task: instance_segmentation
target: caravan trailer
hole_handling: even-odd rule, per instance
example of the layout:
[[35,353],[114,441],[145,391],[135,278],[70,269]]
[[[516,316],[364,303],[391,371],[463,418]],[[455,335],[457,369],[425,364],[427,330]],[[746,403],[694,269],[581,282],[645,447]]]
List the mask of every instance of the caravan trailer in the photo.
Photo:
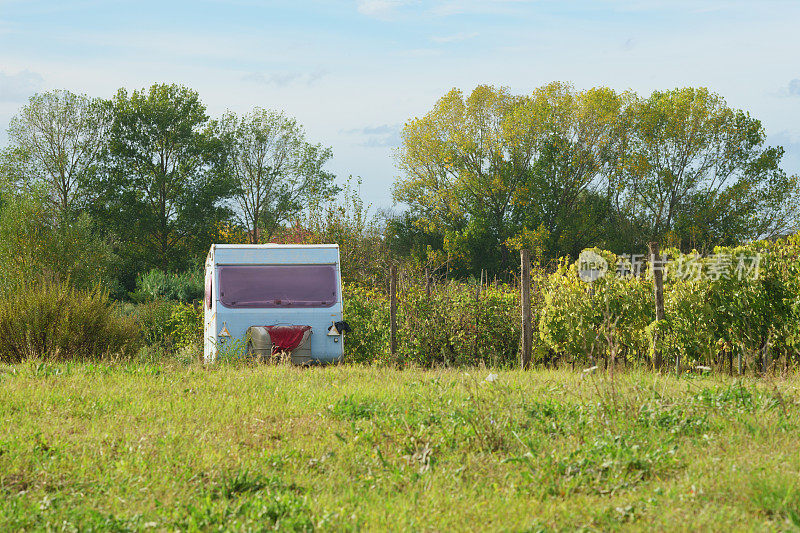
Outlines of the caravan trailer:
[[234,245],[216,244],[211,246],[205,267],[204,330],[204,361],[211,364],[219,357],[245,355],[266,358],[279,352],[290,355],[293,363],[298,364],[337,362],[343,357],[344,332],[349,329],[343,319],[341,280],[338,245]]

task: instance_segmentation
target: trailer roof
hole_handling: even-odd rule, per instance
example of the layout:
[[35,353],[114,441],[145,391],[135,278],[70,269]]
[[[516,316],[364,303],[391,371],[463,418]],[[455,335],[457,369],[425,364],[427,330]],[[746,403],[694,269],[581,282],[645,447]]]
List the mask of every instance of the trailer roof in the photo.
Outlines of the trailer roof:
[[279,244],[270,243],[266,244],[212,244],[211,248],[230,249],[246,249],[253,248],[251,249],[272,248],[285,248],[289,249],[293,248],[297,249],[298,248],[322,248],[327,249],[338,248],[338,244]]

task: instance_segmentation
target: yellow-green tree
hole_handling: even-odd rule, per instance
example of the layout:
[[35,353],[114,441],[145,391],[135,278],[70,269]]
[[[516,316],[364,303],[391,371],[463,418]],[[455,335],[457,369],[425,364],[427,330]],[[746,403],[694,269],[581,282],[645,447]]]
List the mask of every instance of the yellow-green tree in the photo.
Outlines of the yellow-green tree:
[[760,122],[743,111],[730,108],[722,97],[704,88],[683,88],[664,92],[656,91],[648,98],[635,100],[628,106],[623,119],[626,142],[620,147],[615,204],[621,216],[635,222],[643,240],[660,239],[671,236],[686,245],[711,249],[716,244],[733,244],[747,240],[787,233],[795,229],[800,196],[796,176],[789,176],[779,167],[783,148],[765,146],[765,133]]
[[608,155],[620,137],[616,132],[617,119],[627,97],[605,88],[577,91],[568,84],[554,83],[537,89],[529,96],[515,96],[502,88],[479,86],[467,98],[455,88],[438,101],[431,112],[406,124],[397,160],[403,175],[394,187],[395,200],[408,204],[422,229],[443,234],[446,251],[453,257],[461,258],[470,270],[485,268],[496,271],[512,264],[505,242],[533,230],[546,237],[545,247],[550,254],[578,251],[590,233],[575,227],[576,215],[587,205],[602,216],[603,194]]

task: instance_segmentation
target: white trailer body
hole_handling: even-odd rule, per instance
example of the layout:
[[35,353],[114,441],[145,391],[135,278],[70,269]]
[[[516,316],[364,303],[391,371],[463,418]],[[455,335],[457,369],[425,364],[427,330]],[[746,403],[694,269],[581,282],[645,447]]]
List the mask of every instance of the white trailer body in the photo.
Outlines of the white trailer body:
[[344,336],[332,325],[342,321],[342,291],[338,245],[232,245],[216,244],[211,246],[205,266],[204,333],[204,361],[212,364],[218,357],[243,355],[246,348],[248,329],[252,327],[287,325],[310,326],[310,333],[303,348],[313,362],[336,362],[343,357]]

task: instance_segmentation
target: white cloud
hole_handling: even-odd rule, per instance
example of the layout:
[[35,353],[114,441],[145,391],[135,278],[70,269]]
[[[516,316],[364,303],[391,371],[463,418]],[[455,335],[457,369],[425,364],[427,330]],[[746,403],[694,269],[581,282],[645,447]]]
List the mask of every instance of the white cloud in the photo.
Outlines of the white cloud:
[[622,49],[626,51],[630,51],[631,50],[636,46],[637,42],[632,38],[628,38],[622,45]]
[[294,84],[303,83],[310,86],[317,82],[328,74],[326,70],[318,69],[307,73],[295,72],[274,72],[267,74],[259,72],[255,72],[244,75],[241,79],[244,81],[273,86],[283,88]]
[[776,91],[771,94],[781,97],[800,97],[800,78],[794,78],[789,81],[787,85],[781,87]]
[[445,44],[446,43],[452,43],[459,42],[475,38],[479,35],[477,32],[469,33],[464,32],[460,32],[455,34],[443,36],[434,36],[430,38],[433,42]]
[[23,70],[15,74],[8,74],[4,72],[0,72],[0,101],[9,102],[18,102],[23,101],[37,91],[43,86],[44,80],[40,74],[27,70]]
[[537,0],[407,0],[358,0],[357,9],[361,14],[380,19],[387,20],[395,18],[403,8],[415,6],[419,7],[421,13],[431,14],[435,16],[445,16],[478,13],[482,14],[507,12],[510,6],[534,3]]
[[391,148],[399,146],[401,141],[400,136],[400,124],[383,124],[375,126],[369,126],[344,130],[341,132],[347,135],[354,135],[363,138],[361,142],[357,143],[358,146],[369,148]]
[[364,15],[381,19],[387,19],[392,17],[398,9],[411,3],[409,0],[358,0],[357,11]]
[[536,0],[446,0],[438,2],[431,10],[432,13],[439,16],[445,16],[465,14],[493,14],[508,13],[515,6],[534,3]]
[[789,96],[800,96],[800,79],[795,78],[790,81],[787,88]]

